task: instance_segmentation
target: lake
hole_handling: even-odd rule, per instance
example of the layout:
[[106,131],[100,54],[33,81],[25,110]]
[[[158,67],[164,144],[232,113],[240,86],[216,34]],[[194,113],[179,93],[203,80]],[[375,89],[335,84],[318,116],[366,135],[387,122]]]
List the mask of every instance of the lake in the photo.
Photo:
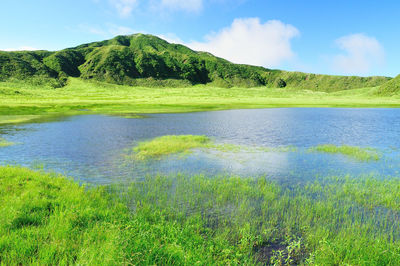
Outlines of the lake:
[[[103,115],[85,115],[68,117],[52,122],[0,126],[0,137],[18,144],[0,148],[0,164],[19,165],[63,173],[85,183],[104,184],[127,181],[150,174],[160,174],[165,175],[177,173],[216,175],[265,176],[283,182],[299,182],[320,176],[333,175],[360,175],[371,174],[381,176],[391,176],[398,175],[400,168],[400,137],[400,109],[312,108],[278,108],[274,109],[252,109],[173,114],[151,114],[139,119],[135,119]],[[140,162],[127,157],[137,142],[165,135],[184,135],[182,134],[205,135],[211,137],[215,142],[250,146],[249,150],[238,152],[225,152],[209,150],[197,150],[186,156],[169,156],[159,160]],[[361,162],[339,154],[329,154],[309,152],[308,148],[320,144],[348,145],[375,148],[383,155],[379,161]],[[259,151],[256,147],[269,147],[270,151]],[[285,147],[297,147],[286,152]]]

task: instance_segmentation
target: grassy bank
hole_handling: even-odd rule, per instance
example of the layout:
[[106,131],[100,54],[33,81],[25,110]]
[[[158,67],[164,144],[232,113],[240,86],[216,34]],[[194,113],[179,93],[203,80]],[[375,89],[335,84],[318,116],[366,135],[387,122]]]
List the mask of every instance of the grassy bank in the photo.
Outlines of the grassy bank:
[[22,82],[0,82],[0,123],[12,123],[35,120],[45,117],[51,118],[61,114],[79,114],[100,113],[130,115],[142,113],[191,112],[198,111],[251,108],[288,107],[400,107],[398,95],[388,97],[376,97],[377,88],[357,89],[331,93],[285,88],[269,88],[265,87],[251,88],[216,88],[211,86],[199,85],[182,88],[155,88],[135,87],[96,82],[85,81],[77,78],[69,78],[68,83],[65,87],[54,89],[50,87],[29,85]]
[[184,264],[189,265],[274,263],[278,265],[284,264],[303,263],[323,265],[341,264],[362,265],[396,265],[400,264],[399,218],[400,179],[383,180],[372,177],[365,177],[360,179],[335,177],[315,180],[303,186],[285,187],[264,178],[255,179],[251,178],[223,177],[207,178],[200,176],[147,177],[127,185],[86,189],[62,177],[18,168],[0,167],[0,261],[5,264],[72,264]]

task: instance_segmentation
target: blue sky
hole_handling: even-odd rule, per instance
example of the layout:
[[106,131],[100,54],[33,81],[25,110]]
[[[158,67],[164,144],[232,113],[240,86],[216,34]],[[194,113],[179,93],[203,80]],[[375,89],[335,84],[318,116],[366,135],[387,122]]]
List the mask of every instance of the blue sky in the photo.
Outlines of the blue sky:
[[0,50],[35,49],[56,50],[94,41],[108,39],[119,34],[129,34],[139,32],[158,35],[172,42],[182,43],[196,50],[205,50],[234,62],[266,66],[264,67],[319,73],[369,76],[375,75],[395,76],[400,73],[400,57],[399,48],[400,40],[398,15],[400,11],[400,1],[392,0],[380,1],[366,0],[362,1],[356,0],[302,0],[130,0],[2,0],[0,22]]

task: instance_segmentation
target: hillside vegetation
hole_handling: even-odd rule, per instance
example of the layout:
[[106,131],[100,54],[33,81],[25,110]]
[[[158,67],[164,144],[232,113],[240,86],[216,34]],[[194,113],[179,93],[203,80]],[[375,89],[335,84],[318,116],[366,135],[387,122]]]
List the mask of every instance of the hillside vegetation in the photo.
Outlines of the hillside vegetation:
[[400,91],[400,75],[399,75],[394,78],[380,86],[380,88],[377,92],[377,94],[383,95],[386,96],[390,96],[396,94],[398,94]]
[[182,45],[169,43],[153,35],[136,34],[128,36],[118,36],[113,39],[85,44],[75,47],[53,52],[43,51],[0,52],[0,81],[24,80],[24,82],[35,85],[41,85],[45,84],[55,88],[65,86],[69,77],[77,77],[110,83],[134,86],[159,87],[185,87],[195,84],[209,84],[215,87],[256,87],[260,86],[275,87],[286,87],[329,92],[343,90],[378,86],[387,82],[391,78],[383,77],[357,77],[321,75],[267,69],[262,67],[234,64],[228,61],[205,52],[196,52]]

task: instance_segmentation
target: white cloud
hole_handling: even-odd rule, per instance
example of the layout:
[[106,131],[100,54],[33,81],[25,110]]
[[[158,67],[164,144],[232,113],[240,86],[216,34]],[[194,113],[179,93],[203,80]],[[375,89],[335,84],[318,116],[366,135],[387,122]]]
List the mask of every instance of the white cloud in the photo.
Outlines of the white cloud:
[[161,6],[164,7],[174,10],[182,10],[194,12],[200,11],[203,7],[203,0],[161,0]]
[[0,50],[5,51],[28,51],[41,50],[33,47],[27,46],[21,46],[17,48],[12,48],[0,49]]
[[137,0],[109,0],[111,5],[115,8],[121,17],[126,17],[130,16],[134,8],[137,6],[138,2]]
[[368,36],[364,34],[354,34],[350,35],[344,36],[335,41],[336,45],[346,53],[334,56],[333,62],[333,66],[337,71],[348,74],[364,74],[369,72],[374,66],[383,64],[385,57],[384,49],[377,39]]
[[207,36],[205,42],[194,42],[186,44],[192,49],[202,51],[206,51],[218,56],[229,60],[235,63],[258,65],[269,67],[275,67],[284,61],[293,58],[294,54],[291,47],[291,40],[300,34],[298,30],[293,26],[277,20],[270,20],[265,23],[261,23],[259,18],[246,18],[244,19],[235,19],[230,27],[225,28],[218,32]]

